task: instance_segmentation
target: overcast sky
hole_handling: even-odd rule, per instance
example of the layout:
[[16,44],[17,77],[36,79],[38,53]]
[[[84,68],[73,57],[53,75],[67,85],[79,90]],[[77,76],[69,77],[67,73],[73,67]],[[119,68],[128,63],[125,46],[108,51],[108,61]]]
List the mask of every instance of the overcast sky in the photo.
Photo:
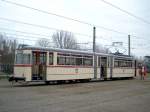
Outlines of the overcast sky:
[[[104,3],[100,0],[9,0],[17,3],[22,4],[42,10],[54,13],[72,18],[78,19],[93,24],[122,32],[133,35],[136,35],[137,37],[131,37],[131,50],[132,54],[140,56],[149,55],[150,46],[149,41],[150,43],[150,37],[149,39],[150,34],[149,30],[150,24],[146,23],[128,15]],[[92,36],[92,26],[87,25],[72,21],[63,19],[52,15],[48,14],[41,13],[36,11],[24,8],[4,2],[3,0],[0,0],[0,17],[7,18],[15,20],[22,21],[29,23],[41,25],[46,26],[53,28],[84,34]],[[4,32],[14,36],[14,37],[35,40],[38,38],[49,38],[53,34],[56,30],[45,29],[16,23],[12,22],[5,21],[0,19],[0,32]],[[123,9],[136,15],[150,22],[150,0],[105,0],[111,3],[118,6]],[[128,35],[121,34],[113,32],[98,28],[96,28],[96,37],[97,35],[96,43],[103,46],[107,46],[113,44],[111,43],[116,41],[123,42],[123,46],[127,49]],[[83,43],[88,42],[92,42],[92,37],[83,36],[75,34],[77,41]],[[31,38],[34,36],[27,34],[23,34],[16,32],[7,30],[2,28],[12,29],[10,30],[16,30],[33,33],[37,33],[43,35],[47,35],[48,37],[34,35],[35,38]],[[34,44],[34,42],[26,41],[21,40],[20,42]],[[26,35],[27,37],[20,36],[22,35]],[[19,36],[12,35],[16,34]]]

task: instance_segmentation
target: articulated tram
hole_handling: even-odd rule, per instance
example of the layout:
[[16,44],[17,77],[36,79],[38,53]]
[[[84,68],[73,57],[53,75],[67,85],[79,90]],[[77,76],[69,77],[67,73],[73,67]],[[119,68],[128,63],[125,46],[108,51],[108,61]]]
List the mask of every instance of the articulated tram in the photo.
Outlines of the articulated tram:
[[53,81],[66,81],[64,80],[73,81],[82,81],[94,79],[104,79],[123,78],[133,78],[135,75],[136,69],[135,71],[134,61],[133,57],[125,55],[104,54],[102,53],[95,53],[96,57],[96,73],[94,76],[94,53],[92,52],[73,50],[62,49],[44,48],[38,47],[26,46],[24,47],[16,50],[15,59],[14,69],[14,73],[10,80],[21,81],[26,82],[39,81],[43,81],[47,83]]

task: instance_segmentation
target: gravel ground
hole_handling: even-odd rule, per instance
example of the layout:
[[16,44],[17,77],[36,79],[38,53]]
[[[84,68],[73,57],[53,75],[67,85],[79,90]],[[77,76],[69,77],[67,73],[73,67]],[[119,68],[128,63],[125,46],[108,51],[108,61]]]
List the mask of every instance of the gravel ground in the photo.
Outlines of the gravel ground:
[[131,80],[126,80],[106,81],[85,83],[67,84],[52,85],[38,84],[32,84],[25,86],[17,85],[13,87],[9,83],[7,80],[3,79],[1,80],[0,81],[0,112],[150,112],[150,79],[144,80],[135,79]]

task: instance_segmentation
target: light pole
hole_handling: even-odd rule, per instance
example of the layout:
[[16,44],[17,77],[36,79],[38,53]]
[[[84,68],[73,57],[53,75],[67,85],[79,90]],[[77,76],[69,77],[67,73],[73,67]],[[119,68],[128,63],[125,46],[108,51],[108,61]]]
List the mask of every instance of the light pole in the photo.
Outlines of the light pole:
[[2,61],[1,57],[3,56],[0,54],[0,72],[1,70],[1,62],[2,64],[1,60]]
[[131,45],[130,40],[130,35],[128,35],[128,55],[130,56],[131,53],[130,48],[130,43]]

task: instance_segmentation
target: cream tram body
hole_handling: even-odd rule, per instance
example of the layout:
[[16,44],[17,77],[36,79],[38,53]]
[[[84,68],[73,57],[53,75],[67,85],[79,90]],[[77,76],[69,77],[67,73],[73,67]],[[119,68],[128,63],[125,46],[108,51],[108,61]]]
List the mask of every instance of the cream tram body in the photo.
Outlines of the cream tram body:
[[[110,54],[104,54],[96,53],[97,61],[97,72],[95,77],[94,74],[94,70],[93,61],[94,63],[93,57],[93,53],[91,52],[79,51],[75,50],[71,50],[53,49],[49,48],[29,47],[30,46],[20,49],[16,50],[15,62],[14,67],[14,75],[13,77],[17,80],[23,79],[25,81],[49,81],[70,80],[89,80],[95,78],[99,79],[101,78],[105,78],[105,79],[109,78],[128,77],[134,77],[135,73],[134,64],[133,58],[128,56],[117,56]],[[103,65],[103,69],[102,71],[102,67]]]

